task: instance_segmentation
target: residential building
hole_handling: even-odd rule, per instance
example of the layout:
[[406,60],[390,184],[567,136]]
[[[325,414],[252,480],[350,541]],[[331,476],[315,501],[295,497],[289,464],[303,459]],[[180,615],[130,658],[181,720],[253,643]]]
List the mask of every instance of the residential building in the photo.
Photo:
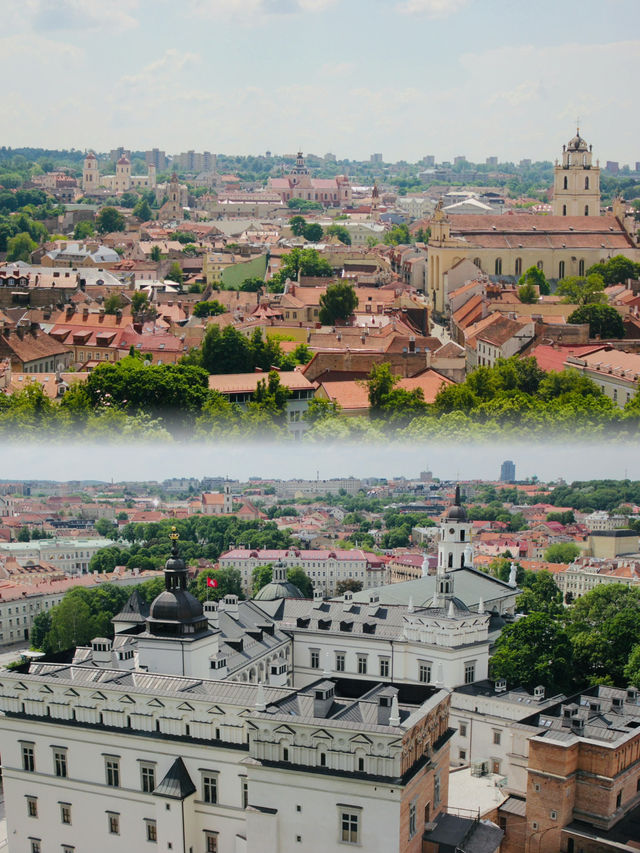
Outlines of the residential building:
[[[569,602],[583,595],[593,589],[604,584],[623,584],[630,587],[640,585],[640,557],[597,558],[584,556],[579,557],[561,571],[554,574],[555,582],[563,594],[565,601]],[[638,540],[636,535],[635,543],[637,548]]]
[[318,479],[314,480],[305,480],[295,479],[278,481],[275,485],[277,496],[281,498],[293,498],[322,495],[337,494],[343,491],[350,495],[354,495],[363,490],[362,480],[348,477],[325,480]]
[[628,352],[610,348],[601,348],[594,352],[568,356],[564,367],[577,369],[590,379],[611,399],[622,409],[637,393],[640,388],[640,353]]
[[[278,371],[281,385],[289,389],[290,395],[287,401],[285,414],[287,430],[298,440],[309,426],[303,416],[315,394],[315,384],[309,381],[300,370],[282,372]],[[209,380],[209,387],[226,397],[231,403],[235,403],[243,407],[254,399],[259,382],[268,383],[270,374],[258,371],[253,373],[243,374],[226,374],[210,375]]]
[[112,540],[101,538],[83,539],[51,538],[24,542],[0,542],[0,555],[11,556],[23,565],[45,562],[53,565],[66,573],[77,575],[84,574],[89,571],[89,563],[94,554],[102,548],[109,547],[115,544]]
[[253,569],[259,566],[278,563],[290,568],[301,568],[309,578],[314,586],[322,590],[324,594],[334,594],[337,582],[351,580],[361,582],[364,590],[384,582],[384,563],[374,555],[357,548],[348,550],[332,549],[254,549],[243,547],[236,547],[222,554],[219,559],[220,568],[236,568],[241,574],[243,589],[247,594],[251,591]]
[[12,329],[7,323],[0,332],[0,358],[8,358],[10,363],[12,372],[30,374],[55,373],[70,367],[73,361],[73,350],[54,337],[41,330],[36,322],[26,328],[19,324]]

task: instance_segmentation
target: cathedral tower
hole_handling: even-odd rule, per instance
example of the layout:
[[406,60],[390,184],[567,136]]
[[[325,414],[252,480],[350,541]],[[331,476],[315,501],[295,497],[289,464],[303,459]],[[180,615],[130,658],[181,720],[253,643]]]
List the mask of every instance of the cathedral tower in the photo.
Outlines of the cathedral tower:
[[555,162],[554,175],[553,216],[600,216],[600,170],[598,162],[592,166],[592,149],[580,135],[578,127],[576,135],[563,149],[562,163]]
[[468,520],[466,510],[461,506],[460,489],[457,485],[454,504],[448,509],[440,526],[438,545],[438,573],[449,569],[453,570],[467,567],[469,556],[469,548],[472,525]]
[[85,193],[91,193],[97,190],[99,183],[99,175],[98,162],[94,153],[91,150],[85,157],[83,168],[82,183],[82,188]]

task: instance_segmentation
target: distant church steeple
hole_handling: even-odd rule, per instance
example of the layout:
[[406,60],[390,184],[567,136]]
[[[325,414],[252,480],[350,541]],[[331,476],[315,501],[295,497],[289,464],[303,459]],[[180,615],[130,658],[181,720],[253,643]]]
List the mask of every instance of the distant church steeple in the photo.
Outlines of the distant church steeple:
[[554,175],[553,216],[600,216],[600,170],[598,162],[594,167],[592,161],[592,148],[580,135],[580,128],[578,127],[575,135],[568,144],[563,146],[562,163],[555,162]]

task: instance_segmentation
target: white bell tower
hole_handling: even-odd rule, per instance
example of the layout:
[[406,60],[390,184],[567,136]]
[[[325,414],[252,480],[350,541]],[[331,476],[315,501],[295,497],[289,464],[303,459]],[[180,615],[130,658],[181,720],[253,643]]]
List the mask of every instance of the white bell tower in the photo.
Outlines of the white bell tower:
[[466,511],[460,502],[460,487],[456,486],[455,502],[447,511],[440,525],[438,544],[438,571],[454,570],[467,567],[472,526],[468,519]]

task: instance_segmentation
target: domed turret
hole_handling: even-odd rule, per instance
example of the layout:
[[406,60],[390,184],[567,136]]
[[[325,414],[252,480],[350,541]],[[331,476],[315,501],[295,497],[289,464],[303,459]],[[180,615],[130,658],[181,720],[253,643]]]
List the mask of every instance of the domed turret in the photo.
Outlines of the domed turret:
[[455,493],[454,504],[448,508],[445,519],[461,521],[467,522],[468,518],[466,510],[461,504],[460,486],[457,486]]
[[170,535],[172,542],[171,555],[165,565],[165,590],[156,597],[151,605],[147,625],[149,633],[160,636],[180,636],[197,634],[208,630],[208,623],[203,611],[203,605],[187,589],[188,574],[186,564],[179,554],[177,545],[178,535],[174,526]]
[[274,566],[273,571],[272,581],[267,584],[259,590],[254,599],[257,601],[269,601],[288,598],[304,599],[304,596],[300,589],[286,578],[287,569],[283,563],[280,562]]

